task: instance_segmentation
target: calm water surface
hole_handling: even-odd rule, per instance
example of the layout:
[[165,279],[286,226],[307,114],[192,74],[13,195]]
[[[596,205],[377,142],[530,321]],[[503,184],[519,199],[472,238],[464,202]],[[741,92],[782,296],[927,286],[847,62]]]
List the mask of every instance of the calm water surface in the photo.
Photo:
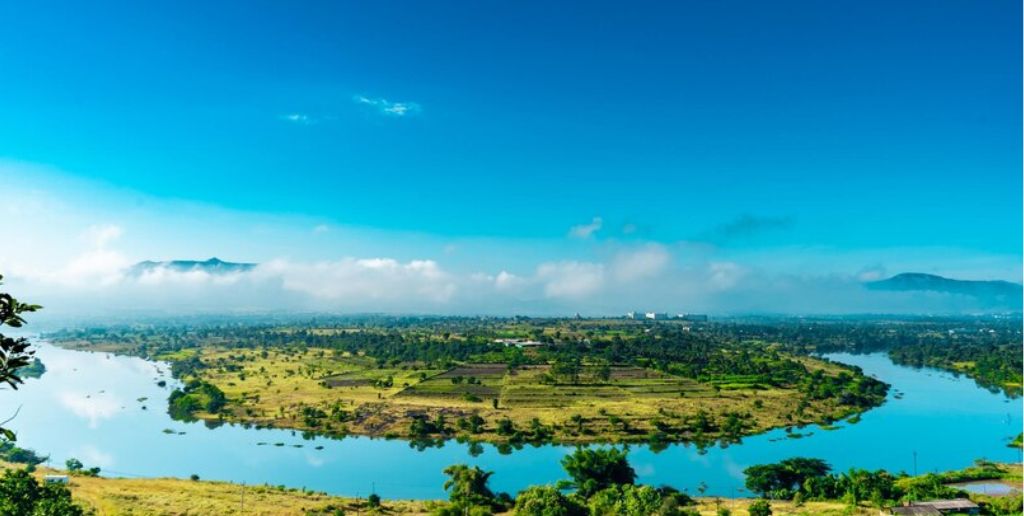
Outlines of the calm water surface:
[[[166,400],[172,385],[168,366],[135,358],[66,350],[40,343],[38,353],[48,370],[41,379],[29,379],[20,390],[0,392],[0,415],[5,417],[21,406],[20,414],[9,426],[19,433],[19,445],[50,455],[52,465],[61,465],[69,456],[81,459],[87,467],[100,466],[106,476],[199,476],[206,479],[303,487],[338,495],[365,495],[375,489],[382,497],[424,499],[444,497],[442,468],[455,463],[475,464],[494,472],[492,488],[513,493],[530,484],[552,483],[565,477],[558,462],[574,448],[559,446],[526,447],[505,456],[489,445],[483,445],[483,453],[473,458],[467,445],[450,442],[440,449],[414,450],[404,441],[353,437],[338,441],[320,438],[310,441],[291,431],[250,429],[227,425],[212,430],[199,423],[179,423],[166,416]],[[671,485],[694,494],[702,481],[710,495],[744,495],[742,470],[751,465],[800,456],[823,458],[839,470],[855,467],[924,472],[961,468],[980,458],[1001,461],[1020,461],[1021,453],[1004,444],[1021,430],[1022,402],[978,388],[972,380],[929,369],[916,370],[895,365],[883,354],[862,355],[832,354],[830,359],[858,366],[893,385],[887,404],[865,413],[858,424],[839,423],[840,429],[828,431],[813,426],[797,431],[814,435],[792,440],[781,430],[745,439],[742,444],[710,448],[702,453],[693,446],[675,445],[656,453],[644,446],[631,446],[630,459],[643,483]],[[168,387],[157,387],[159,379],[168,380]]]

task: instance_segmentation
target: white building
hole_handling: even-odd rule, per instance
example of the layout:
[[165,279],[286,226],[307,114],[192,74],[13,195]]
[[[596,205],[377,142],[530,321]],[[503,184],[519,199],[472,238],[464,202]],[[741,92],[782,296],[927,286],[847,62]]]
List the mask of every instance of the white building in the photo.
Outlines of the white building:
[[544,346],[545,344],[542,342],[526,339],[509,338],[494,339],[494,343],[503,344],[507,347],[510,346],[515,346],[519,348]]

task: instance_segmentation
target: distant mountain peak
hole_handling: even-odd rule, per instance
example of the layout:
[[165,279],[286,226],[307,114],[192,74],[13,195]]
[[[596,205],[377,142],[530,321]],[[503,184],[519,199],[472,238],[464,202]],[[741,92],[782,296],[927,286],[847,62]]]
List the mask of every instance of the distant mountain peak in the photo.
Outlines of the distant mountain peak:
[[139,275],[161,268],[179,272],[201,271],[211,274],[224,274],[238,272],[245,272],[254,269],[258,264],[254,263],[234,262],[224,261],[214,256],[204,261],[192,260],[148,261],[139,262],[128,269],[131,274]]
[[1021,307],[1024,288],[1021,284],[999,280],[963,280],[948,278],[933,274],[914,272],[900,273],[888,279],[864,283],[866,287],[873,290],[910,292],[911,291],[927,291],[970,296],[989,306],[1003,306],[1013,308]]

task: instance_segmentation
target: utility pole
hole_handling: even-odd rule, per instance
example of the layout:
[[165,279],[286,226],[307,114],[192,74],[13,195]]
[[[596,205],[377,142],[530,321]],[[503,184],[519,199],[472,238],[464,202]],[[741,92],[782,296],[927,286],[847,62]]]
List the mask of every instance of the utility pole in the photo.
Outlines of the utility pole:
[[914,475],[917,476],[917,453],[915,449],[913,452],[913,463]]
[[241,487],[241,498],[240,509],[240,513],[244,514],[244,502],[245,488],[245,484],[246,483],[242,482]]

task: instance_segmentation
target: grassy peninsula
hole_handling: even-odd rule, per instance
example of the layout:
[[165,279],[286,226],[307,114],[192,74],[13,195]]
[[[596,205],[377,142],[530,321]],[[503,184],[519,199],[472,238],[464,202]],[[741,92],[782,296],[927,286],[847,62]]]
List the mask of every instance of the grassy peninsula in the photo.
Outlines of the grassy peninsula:
[[499,443],[540,442],[707,442],[734,440],[774,428],[834,422],[882,403],[888,386],[853,368],[794,353],[777,343],[696,323],[609,320],[432,318],[416,319],[391,318],[281,325],[93,329],[61,332],[50,337],[61,345],[81,349],[132,354],[169,362],[182,387],[170,393],[170,411],[174,417],[294,429],[338,437],[350,434],[408,438],[423,442],[450,437]]

